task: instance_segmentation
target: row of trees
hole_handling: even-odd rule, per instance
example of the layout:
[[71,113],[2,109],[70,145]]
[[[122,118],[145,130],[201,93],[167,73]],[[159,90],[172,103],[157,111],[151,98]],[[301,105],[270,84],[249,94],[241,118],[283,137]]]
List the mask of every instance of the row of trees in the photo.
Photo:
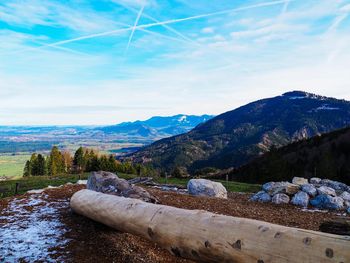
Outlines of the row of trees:
[[135,174],[145,176],[155,176],[155,171],[150,167],[138,164],[133,164],[129,162],[120,162],[115,159],[113,155],[100,154],[94,150],[81,147],[77,149],[73,156],[67,151],[60,151],[57,146],[54,146],[48,156],[44,156],[41,154],[32,153],[30,160],[26,162],[23,175],[26,176],[41,176],[46,175],[53,176],[61,174],[90,172],[102,170],[104,171],[117,172],[129,174]]

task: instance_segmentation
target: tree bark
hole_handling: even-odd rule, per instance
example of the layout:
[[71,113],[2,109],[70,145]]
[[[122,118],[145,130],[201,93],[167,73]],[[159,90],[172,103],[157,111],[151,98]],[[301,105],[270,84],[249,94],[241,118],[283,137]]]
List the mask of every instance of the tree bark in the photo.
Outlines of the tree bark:
[[74,211],[91,219],[100,222],[120,231],[134,234],[155,242],[175,255],[203,262],[252,262],[256,263],[279,262],[350,262],[350,237],[339,236],[325,233],[281,226],[256,220],[219,215],[199,210],[187,210],[161,205],[146,203],[139,200],[108,195],[88,190],[81,190],[73,195],[71,199],[71,206]]
[[328,221],[325,222],[320,225],[319,230],[323,232],[335,234],[340,235],[345,235],[350,236],[350,218],[348,217],[341,217]]

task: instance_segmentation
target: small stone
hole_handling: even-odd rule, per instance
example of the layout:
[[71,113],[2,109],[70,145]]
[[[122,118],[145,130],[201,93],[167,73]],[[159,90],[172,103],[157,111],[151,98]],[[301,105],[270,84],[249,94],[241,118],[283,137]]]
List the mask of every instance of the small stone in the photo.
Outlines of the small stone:
[[281,193],[279,193],[275,195],[272,198],[272,202],[276,204],[288,204],[290,200],[289,196],[285,194]]
[[271,200],[271,196],[267,193],[265,191],[261,191],[257,193],[250,198],[250,201],[267,202],[270,202]]
[[325,195],[336,196],[336,193],[334,189],[330,187],[324,186],[322,186],[318,188],[317,191],[319,195]]
[[303,191],[299,191],[297,194],[296,193],[292,199],[291,203],[298,206],[307,207],[309,203],[309,199],[310,199],[308,194],[307,193]]
[[310,179],[310,183],[313,184],[319,185],[320,184],[322,179],[315,177],[311,178]]
[[292,179],[292,183],[297,185],[301,185],[308,184],[308,180],[304,178],[300,177],[295,177]]
[[344,208],[344,203],[343,199],[339,197],[335,197],[328,195],[324,194],[320,194],[310,201],[310,204],[315,207],[318,208],[323,209],[340,210]]
[[306,193],[312,197],[315,197],[317,194],[317,190],[315,186],[311,184],[305,184],[301,186],[301,190]]

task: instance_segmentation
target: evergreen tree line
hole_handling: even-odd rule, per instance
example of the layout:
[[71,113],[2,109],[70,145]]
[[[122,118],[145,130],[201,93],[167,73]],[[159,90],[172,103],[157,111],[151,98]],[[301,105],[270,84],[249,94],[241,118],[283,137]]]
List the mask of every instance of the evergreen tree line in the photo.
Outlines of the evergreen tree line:
[[81,147],[77,149],[73,156],[67,151],[60,151],[57,146],[54,146],[48,156],[45,157],[44,155],[35,153],[32,154],[30,160],[27,161],[25,165],[23,175],[26,176],[45,176],[43,175],[53,176],[57,175],[89,172],[102,170],[116,173],[117,172],[142,176],[155,176],[155,171],[150,167],[139,164],[134,164],[130,162],[120,162],[112,155],[108,155],[100,154],[91,149]]

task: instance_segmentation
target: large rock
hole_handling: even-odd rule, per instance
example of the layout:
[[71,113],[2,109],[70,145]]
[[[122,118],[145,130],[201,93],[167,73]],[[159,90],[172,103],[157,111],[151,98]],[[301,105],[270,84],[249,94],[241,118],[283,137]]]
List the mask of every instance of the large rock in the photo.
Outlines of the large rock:
[[306,192],[302,191],[298,191],[300,192],[296,193],[292,199],[291,203],[298,206],[307,207],[309,203],[309,196]]
[[310,183],[312,184],[319,185],[321,183],[322,179],[315,177],[311,178],[310,179]]
[[253,195],[250,199],[250,201],[266,202],[270,202],[271,200],[271,196],[267,193],[264,191],[259,191],[259,192]]
[[336,196],[336,193],[334,189],[330,187],[326,186],[322,186],[318,188],[317,187],[317,191],[319,195],[325,195]]
[[322,181],[321,179],[321,183],[323,186],[327,186],[331,188],[332,188],[337,191],[346,191],[348,190],[348,186],[345,184],[340,182],[327,179],[323,179]]
[[339,196],[345,201],[350,202],[350,193],[345,191]]
[[120,182],[118,177],[116,174],[109,172],[99,171],[101,172],[92,172],[88,179],[87,184],[87,189],[99,192],[106,193],[113,190],[110,188],[112,187],[114,191],[115,189]]
[[276,195],[274,194],[282,193],[292,195],[298,192],[300,187],[299,185],[292,184],[288,182],[268,182],[270,183],[265,183],[262,187],[264,191],[271,195]]
[[98,172],[93,172],[89,177],[87,183],[87,189],[108,194],[116,195],[131,198],[139,199],[147,202],[158,203],[157,199],[148,193],[147,191],[140,187],[131,185],[127,180],[119,178],[117,175],[109,172],[100,171]]
[[308,180],[304,178],[300,177],[295,177],[292,179],[292,183],[296,185],[301,185],[308,184]]
[[192,179],[188,181],[187,187],[189,194],[196,196],[205,196],[223,198],[227,199],[227,191],[224,186],[220,183],[204,179]]
[[323,209],[340,210],[344,208],[344,203],[343,199],[339,197],[335,197],[328,195],[324,194],[320,194],[310,201],[310,204],[315,207],[318,208]]
[[301,190],[306,193],[312,197],[315,197],[317,194],[317,190],[315,186],[311,184],[305,184],[301,186]]
[[285,194],[281,193],[277,193],[279,194],[275,194],[272,198],[272,202],[276,204],[288,204],[290,200],[289,196]]

